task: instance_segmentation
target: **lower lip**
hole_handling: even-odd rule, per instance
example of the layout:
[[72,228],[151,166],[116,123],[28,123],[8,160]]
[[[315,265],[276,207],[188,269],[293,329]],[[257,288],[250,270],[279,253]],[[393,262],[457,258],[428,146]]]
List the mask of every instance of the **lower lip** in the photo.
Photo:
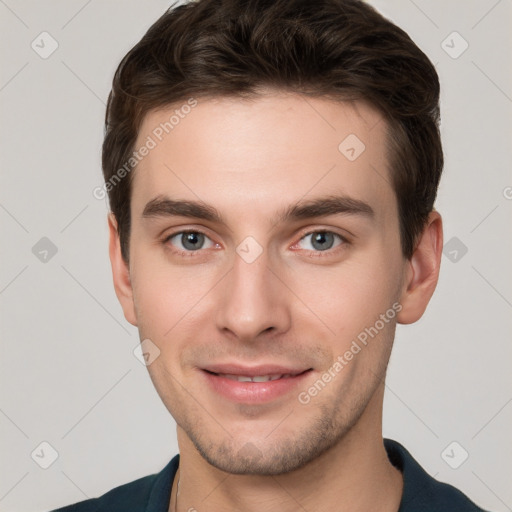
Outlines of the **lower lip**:
[[269,402],[289,393],[298,387],[310,375],[311,369],[298,375],[265,382],[241,382],[201,370],[211,388],[217,393],[232,401],[240,403],[264,403]]

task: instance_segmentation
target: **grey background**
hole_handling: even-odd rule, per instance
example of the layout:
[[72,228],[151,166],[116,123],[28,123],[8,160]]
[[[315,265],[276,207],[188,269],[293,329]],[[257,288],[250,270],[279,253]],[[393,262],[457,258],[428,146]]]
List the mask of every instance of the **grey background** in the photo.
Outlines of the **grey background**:
[[[94,198],[91,191],[101,183],[100,158],[105,103],[116,64],[170,4],[166,1],[62,0],[44,1],[0,0],[1,59],[0,84],[1,131],[0,244],[1,369],[0,422],[0,511],[40,511],[102,494],[115,486],[160,470],[177,451],[174,422],[160,401],[143,366],[132,354],[139,335],[124,319],[113,290],[107,252],[106,202]],[[424,317],[414,326],[399,326],[389,369],[384,408],[384,435],[400,441],[430,474],[461,489],[481,506],[497,511],[512,510],[512,388],[511,363],[512,262],[511,212],[512,208],[511,141],[512,84],[510,24],[512,9],[511,0],[393,1],[377,0],[373,4],[410,34],[436,65],[442,81],[442,128],[447,163],[436,206],[444,218],[446,248],[438,288]],[[46,30],[60,45],[50,57],[43,59],[30,46]],[[50,461],[52,450],[40,442],[48,442],[59,456],[47,470],[39,466]],[[452,58],[465,44],[453,31],[457,31],[470,46],[457,58]],[[463,449],[470,455],[464,463],[453,469],[462,459]]]

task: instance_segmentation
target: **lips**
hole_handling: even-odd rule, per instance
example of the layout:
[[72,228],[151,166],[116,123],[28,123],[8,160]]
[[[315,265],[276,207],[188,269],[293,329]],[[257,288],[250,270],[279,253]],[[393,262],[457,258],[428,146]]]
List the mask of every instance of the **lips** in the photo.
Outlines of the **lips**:
[[246,376],[251,378],[261,376],[281,376],[286,375],[295,376],[308,370],[309,368],[305,367],[301,368],[296,366],[290,366],[270,364],[263,364],[255,366],[245,366],[227,363],[228,364],[214,364],[206,366],[203,369],[208,372],[220,375]]
[[201,372],[205,377],[210,389],[216,394],[235,402],[242,403],[262,403],[271,401],[283,396],[297,388],[298,386],[312,370],[311,368],[300,368],[292,366],[262,365],[250,367],[233,364],[222,364],[217,365],[210,365]]

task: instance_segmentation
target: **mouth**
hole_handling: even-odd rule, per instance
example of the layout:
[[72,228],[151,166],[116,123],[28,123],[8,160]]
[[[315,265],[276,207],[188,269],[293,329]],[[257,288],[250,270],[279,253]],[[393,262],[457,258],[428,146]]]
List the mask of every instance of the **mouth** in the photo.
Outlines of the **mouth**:
[[294,377],[310,370],[304,370],[303,372],[293,373],[276,374],[262,375],[253,375],[255,376],[245,375],[229,374],[217,373],[206,370],[205,371],[211,374],[216,376],[221,377],[239,382],[267,382]]
[[251,368],[229,365],[224,365],[213,367],[203,368],[201,372],[205,378],[210,389],[217,395],[232,402],[243,403],[266,403],[292,393],[307,377],[313,370],[312,368],[300,369],[287,367],[261,366]]

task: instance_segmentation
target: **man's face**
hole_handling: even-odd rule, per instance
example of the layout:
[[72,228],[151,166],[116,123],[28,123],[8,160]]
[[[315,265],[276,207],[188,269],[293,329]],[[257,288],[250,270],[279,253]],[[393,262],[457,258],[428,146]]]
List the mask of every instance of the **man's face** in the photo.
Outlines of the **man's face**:
[[[363,103],[338,103],[296,95],[270,94],[252,101],[229,98],[201,101],[159,142],[153,130],[170,119],[176,106],[146,115],[135,147],[139,148],[151,137],[158,143],[134,170],[129,270],[133,297],[124,305],[127,318],[139,327],[141,340],[150,339],[161,352],[148,368],[159,395],[178,424],[178,434],[191,441],[199,453],[214,466],[233,473],[277,474],[303,466],[357,428],[380,435],[383,381],[391,349],[407,262],[401,254],[397,206],[387,167],[386,124],[375,110]],[[186,207],[178,216],[166,200],[198,202],[217,212],[221,219],[205,218]],[[283,217],[284,212],[325,198],[316,206],[327,206],[329,197],[345,199],[333,209]]]

